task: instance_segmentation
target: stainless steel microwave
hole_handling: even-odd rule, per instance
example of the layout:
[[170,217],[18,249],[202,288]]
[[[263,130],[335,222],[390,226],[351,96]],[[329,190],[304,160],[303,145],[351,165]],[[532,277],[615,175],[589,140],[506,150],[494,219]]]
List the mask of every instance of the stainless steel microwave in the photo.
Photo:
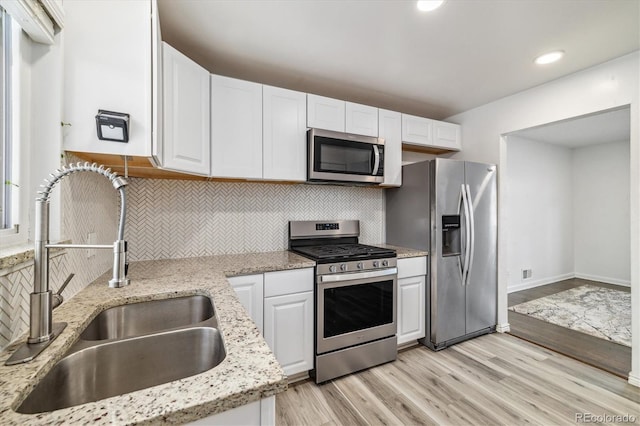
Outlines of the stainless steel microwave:
[[380,138],[316,129],[309,129],[308,134],[308,181],[315,182],[352,182],[370,184],[381,184],[384,180],[384,139]]

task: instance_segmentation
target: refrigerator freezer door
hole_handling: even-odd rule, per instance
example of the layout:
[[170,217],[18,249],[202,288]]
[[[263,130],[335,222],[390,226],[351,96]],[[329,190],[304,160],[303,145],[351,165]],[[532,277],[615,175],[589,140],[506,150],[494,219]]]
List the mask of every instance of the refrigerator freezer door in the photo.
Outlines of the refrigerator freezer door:
[[495,165],[465,162],[465,176],[473,211],[474,223],[472,228],[475,234],[472,260],[466,284],[466,335],[496,325],[497,306],[497,203],[496,170]]
[[[461,264],[461,255],[443,255],[443,231],[442,215],[458,215],[463,213],[460,209],[461,189],[464,182],[464,162],[460,161],[437,159],[431,162],[432,169],[431,190],[431,208],[432,244],[431,263],[430,314],[431,341],[434,345],[465,335],[465,290],[460,272]],[[466,230],[461,229],[460,237],[463,242]],[[464,214],[459,222],[464,223]],[[467,248],[463,246],[461,252]]]

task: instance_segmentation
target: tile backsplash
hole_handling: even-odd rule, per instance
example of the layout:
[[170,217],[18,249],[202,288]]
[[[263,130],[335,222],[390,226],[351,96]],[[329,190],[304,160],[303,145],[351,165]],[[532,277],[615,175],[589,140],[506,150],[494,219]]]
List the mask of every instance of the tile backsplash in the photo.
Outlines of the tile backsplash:
[[[125,238],[129,243],[129,261],[285,250],[288,245],[288,220],[318,220],[359,219],[361,227],[360,242],[373,244],[384,242],[384,191],[379,188],[322,185],[166,180],[154,180],[131,178],[127,190],[127,214]],[[87,233],[96,232],[98,244],[110,244],[116,239],[119,208],[118,194],[107,180],[93,173],[77,173],[60,181],[62,200],[62,230],[64,237],[75,243],[87,243]],[[33,261],[0,271],[0,350],[29,330],[29,295],[33,290]],[[65,298],[69,298],[111,268],[112,254],[111,250],[97,250],[91,259],[83,248],[56,253],[51,260],[51,288],[56,291],[70,272],[77,274],[64,292]]]
[[384,194],[381,188],[294,184],[284,184],[132,179],[127,191],[129,208],[125,233],[129,246],[129,260],[143,260],[286,250],[288,245],[288,220],[314,220],[359,219],[361,226],[361,243],[381,243],[384,237]]

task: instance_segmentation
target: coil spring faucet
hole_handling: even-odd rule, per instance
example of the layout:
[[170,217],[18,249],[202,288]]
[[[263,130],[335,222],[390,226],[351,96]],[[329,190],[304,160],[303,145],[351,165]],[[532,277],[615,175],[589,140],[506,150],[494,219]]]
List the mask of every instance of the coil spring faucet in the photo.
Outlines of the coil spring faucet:
[[[127,274],[128,265],[126,259],[127,244],[124,238],[124,230],[126,210],[125,186],[129,183],[126,179],[95,163],[79,163],[61,167],[53,172],[41,188],[36,199],[35,214],[34,286],[34,290],[30,297],[30,332],[26,343],[17,349],[5,364],[12,365],[31,361],[55,339],[66,327],[67,323],[52,323],[52,311],[63,301],[60,294],[73,275],[71,275],[55,295],[49,288],[49,248],[79,249],[113,249],[113,276],[109,283],[109,287],[114,288],[124,287],[130,283]],[[100,174],[109,180],[120,195],[120,215],[117,239],[112,245],[61,244],[49,244],[49,197],[55,184],[66,176],[78,172],[92,172]]]

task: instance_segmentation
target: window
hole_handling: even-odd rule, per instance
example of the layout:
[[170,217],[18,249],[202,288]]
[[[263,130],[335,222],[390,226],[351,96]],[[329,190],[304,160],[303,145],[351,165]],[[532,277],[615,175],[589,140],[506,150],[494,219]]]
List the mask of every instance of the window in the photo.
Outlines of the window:
[[2,103],[0,117],[0,136],[1,140],[0,163],[1,192],[0,193],[0,217],[1,225],[0,229],[6,229],[14,227],[12,212],[12,196],[13,192],[12,187],[17,184],[12,180],[12,162],[11,113],[12,109],[11,94],[11,20],[4,10],[0,8],[0,95]]

